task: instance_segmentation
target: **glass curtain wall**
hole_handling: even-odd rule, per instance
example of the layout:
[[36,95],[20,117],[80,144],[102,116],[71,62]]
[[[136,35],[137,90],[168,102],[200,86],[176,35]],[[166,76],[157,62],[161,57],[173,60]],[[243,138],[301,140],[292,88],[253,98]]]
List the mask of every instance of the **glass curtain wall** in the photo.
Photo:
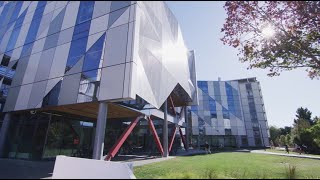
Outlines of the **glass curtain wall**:
[[62,155],[91,158],[92,154],[92,147],[94,131],[93,122],[88,121],[65,115],[46,113],[41,113],[31,114],[28,112],[17,115],[15,121],[12,122],[10,133],[10,142],[8,156],[10,158],[22,159],[37,160],[54,158],[58,155]]

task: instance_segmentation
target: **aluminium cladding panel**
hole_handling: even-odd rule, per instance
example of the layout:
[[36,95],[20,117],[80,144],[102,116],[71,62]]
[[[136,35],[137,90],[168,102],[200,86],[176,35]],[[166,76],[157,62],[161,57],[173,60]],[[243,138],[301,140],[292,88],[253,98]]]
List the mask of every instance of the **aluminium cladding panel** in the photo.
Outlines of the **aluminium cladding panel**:
[[[85,67],[89,62],[85,58],[94,58],[86,54],[93,52],[98,51],[95,46],[101,37],[106,34],[101,52],[102,58],[96,57],[94,65],[96,69],[90,69],[91,72],[95,71],[99,72],[97,76],[102,72],[102,76],[95,79],[100,86],[100,92],[98,86],[98,100],[113,100],[134,99],[137,95],[131,92],[132,77],[132,73],[137,71],[133,62],[133,48],[135,28],[136,10],[136,1],[125,1],[83,2],[75,1],[51,2],[43,3],[43,9],[39,12],[41,2],[32,1],[34,2],[23,2],[21,10],[19,16],[26,14],[19,34],[12,53],[8,68],[11,68],[18,62],[4,110],[9,111],[40,108],[44,97],[60,82],[59,88],[56,88],[55,94],[58,90],[57,105],[72,104],[77,103],[80,82],[87,82],[82,80],[83,76],[93,74],[83,72],[89,70]],[[6,34],[1,41],[0,47],[6,55],[5,51],[14,26],[1,28],[0,33]],[[72,47],[79,44],[71,43],[82,38],[86,41],[77,41],[80,43],[84,42],[87,44],[82,45],[83,53],[74,57],[71,51],[78,48]],[[29,30],[33,28],[35,14],[37,16],[38,22],[36,31],[30,33]],[[91,12],[88,16],[82,17],[84,14],[83,9],[86,13]],[[7,17],[4,17],[5,23],[9,22]],[[80,18],[86,18],[84,22]],[[4,54],[0,54],[0,57],[4,57]],[[69,60],[75,61],[70,64]],[[27,41],[32,43],[27,45]]]
[[[164,2],[158,2],[154,1],[146,2],[138,1],[135,10],[136,18],[134,32],[133,52],[132,81],[132,86],[130,94],[138,95],[154,106],[159,108],[178,84],[181,86],[185,94],[191,99],[193,94],[196,90],[196,86],[192,80],[192,73],[190,73],[190,69],[195,71],[195,68],[190,68],[193,64],[188,62],[188,51],[185,46],[179,25],[173,14]],[[188,100],[187,98],[185,102],[187,106]]]
[[189,73],[190,71],[191,81],[192,83],[189,82],[189,86],[193,86],[194,90],[195,89],[192,94],[192,102],[189,102],[188,105],[198,105],[199,103],[198,94],[197,81],[196,70],[196,66],[195,55],[194,50],[190,51],[188,53]]

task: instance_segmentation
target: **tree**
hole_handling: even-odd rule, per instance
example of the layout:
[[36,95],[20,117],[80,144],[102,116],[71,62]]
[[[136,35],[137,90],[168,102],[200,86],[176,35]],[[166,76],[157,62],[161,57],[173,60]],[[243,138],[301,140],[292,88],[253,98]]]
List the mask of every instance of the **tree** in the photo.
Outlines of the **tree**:
[[304,138],[309,137],[304,134],[304,136],[301,136],[301,134],[305,133],[306,130],[311,127],[308,121],[304,119],[299,119],[295,120],[295,122],[293,126],[294,126],[292,131],[292,135],[294,143],[299,144],[297,145],[302,145],[305,141],[306,139]]
[[286,126],[283,128],[278,129],[280,130],[280,134],[282,135],[286,135],[291,133],[291,129],[293,128]]
[[293,139],[292,139],[290,134],[287,134],[285,137],[286,144],[289,146],[292,146],[293,144]]
[[311,118],[312,112],[310,112],[307,108],[303,108],[302,107],[298,108],[296,112],[296,117],[299,119],[295,119],[294,122],[295,123],[297,123],[297,120],[302,119],[306,120],[307,121],[308,121],[311,126],[314,124],[313,120]]
[[221,39],[223,43],[238,49],[239,51],[238,55],[241,62],[249,62],[248,69],[255,68],[270,69],[269,77],[279,75],[282,70],[291,70],[297,68],[306,68],[308,74],[311,79],[320,77],[320,22],[320,1],[231,1],[227,1],[224,6],[227,13],[227,18],[221,30],[224,33]]
[[319,122],[320,122],[320,117],[316,116],[313,118],[313,123],[316,124]]
[[280,129],[274,126],[270,126],[269,130],[270,132],[270,140],[272,140],[275,144],[276,138],[280,136]]
[[274,146],[280,146],[281,145],[279,137],[276,137],[275,141],[274,142]]
[[318,145],[316,146],[320,147],[320,122],[319,120],[315,122],[317,123],[310,128],[310,132],[312,135],[313,141]]
[[281,135],[279,141],[280,145],[284,146],[285,144],[286,146],[286,140],[285,135]]

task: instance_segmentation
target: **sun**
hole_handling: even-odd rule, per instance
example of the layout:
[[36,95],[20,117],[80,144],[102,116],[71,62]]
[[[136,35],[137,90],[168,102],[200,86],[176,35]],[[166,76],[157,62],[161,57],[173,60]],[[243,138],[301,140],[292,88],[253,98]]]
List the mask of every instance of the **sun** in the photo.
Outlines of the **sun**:
[[266,27],[262,29],[262,33],[265,38],[270,38],[274,36],[275,32],[274,28],[270,25],[266,26]]

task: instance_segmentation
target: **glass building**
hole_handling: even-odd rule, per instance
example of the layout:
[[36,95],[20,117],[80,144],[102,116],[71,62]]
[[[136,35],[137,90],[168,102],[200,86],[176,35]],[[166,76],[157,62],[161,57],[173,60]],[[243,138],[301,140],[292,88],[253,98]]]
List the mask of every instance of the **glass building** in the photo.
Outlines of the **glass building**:
[[198,89],[199,106],[191,106],[189,109],[189,124],[191,143],[194,148],[200,148],[206,141],[213,147],[264,147],[269,146],[269,130],[262,96],[260,84],[255,78],[250,78],[226,81],[221,81],[219,77],[219,81],[197,81]]
[[[166,154],[169,137],[182,138],[184,134],[170,135],[171,129],[186,127],[184,108],[197,103],[197,94],[194,52],[189,50],[185,45],[179,24],[171,11],[164,2],[116,1],[0,1],[0,125],[0,157],[28,159],[38,159],[53,158],[58,154],[100,159],[103,154],[113,158],[118,153],[125,154],[135,152],[154,152]],[[125,137],[125,143],[121,144],[118,140]],[[135,127],[133,131],[127,127]]]

